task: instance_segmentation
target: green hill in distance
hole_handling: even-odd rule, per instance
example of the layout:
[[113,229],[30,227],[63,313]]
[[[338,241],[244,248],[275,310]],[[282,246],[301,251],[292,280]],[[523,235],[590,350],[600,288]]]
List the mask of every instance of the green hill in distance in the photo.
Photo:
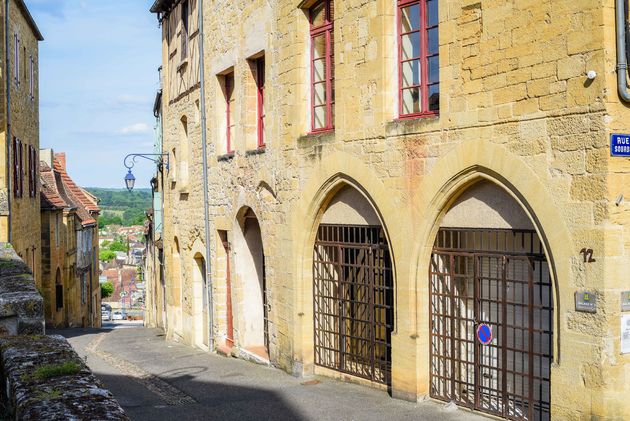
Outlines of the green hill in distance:
[[103,188],[89,187],[85,189],[98,198],[101,211],[101,215],[99,219],[99,228],[109,225],[121,225],[125,226],[138,225],[143,225],[145,218],[145,211],[152,207],[152,195],[150,189],[134,189],[131,193],[125,189]]

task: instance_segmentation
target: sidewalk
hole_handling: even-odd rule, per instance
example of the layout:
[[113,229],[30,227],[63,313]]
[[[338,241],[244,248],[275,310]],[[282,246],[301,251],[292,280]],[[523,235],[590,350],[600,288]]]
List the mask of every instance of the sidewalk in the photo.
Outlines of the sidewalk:
[[386,393],[361,386],[318,377],[319,384],[309,384],[303,379],[297,379],[279,370],[257,365],[241,360],[213,355],[183,345],[165,342],[162,330],[142,328],[126,328],[113,330],[79,329],[55,331],[67,337],[80,355],[87,356],[87,364],[112,392],[133,420],[167,420],[171,421],[204,420],[438,420],[488,420],[471,412],[446,407],[442,403],[430,401],[416,404],[390,398]]

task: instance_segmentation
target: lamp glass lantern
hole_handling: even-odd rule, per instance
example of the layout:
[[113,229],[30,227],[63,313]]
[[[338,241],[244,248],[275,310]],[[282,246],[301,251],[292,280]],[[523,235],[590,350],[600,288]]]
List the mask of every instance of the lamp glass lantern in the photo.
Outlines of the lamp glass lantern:
[[135,184],[135,177],[132,173],[130,168],[124,179],[127,188],[130,193],[133,189]]

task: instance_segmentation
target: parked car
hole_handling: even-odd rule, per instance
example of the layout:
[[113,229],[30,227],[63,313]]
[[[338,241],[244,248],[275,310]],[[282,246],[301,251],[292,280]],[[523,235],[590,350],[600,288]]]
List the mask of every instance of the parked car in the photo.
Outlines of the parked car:
[[113,320],[123,320],[123,314],[119,311],[115,311],[113,314]]
[[112,315],[111,311],[107,310],[102,310],[102,320],[109,321],[113,320],[112,319]]

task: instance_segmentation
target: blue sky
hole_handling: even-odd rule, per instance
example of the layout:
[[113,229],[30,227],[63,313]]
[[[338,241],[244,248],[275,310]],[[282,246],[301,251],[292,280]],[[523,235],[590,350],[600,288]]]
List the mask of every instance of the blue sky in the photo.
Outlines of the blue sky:
[[[161,32],[155,15],[147,12],[154,0],[25,0],[45,39],[40,45],[39,57],[40,61],[40,147],[52,148],[57,152],[66,152],[68,171],[76,182],[85,187],[124,187],[123,178],[126,172],[122,160],[127,153],[152,153],[154,120],[152,108],[158,86],[158,68],[161,63]],[[137,180],[136,187],[148,187],[154,167],[149,161],[140,161],[133,170]]]

